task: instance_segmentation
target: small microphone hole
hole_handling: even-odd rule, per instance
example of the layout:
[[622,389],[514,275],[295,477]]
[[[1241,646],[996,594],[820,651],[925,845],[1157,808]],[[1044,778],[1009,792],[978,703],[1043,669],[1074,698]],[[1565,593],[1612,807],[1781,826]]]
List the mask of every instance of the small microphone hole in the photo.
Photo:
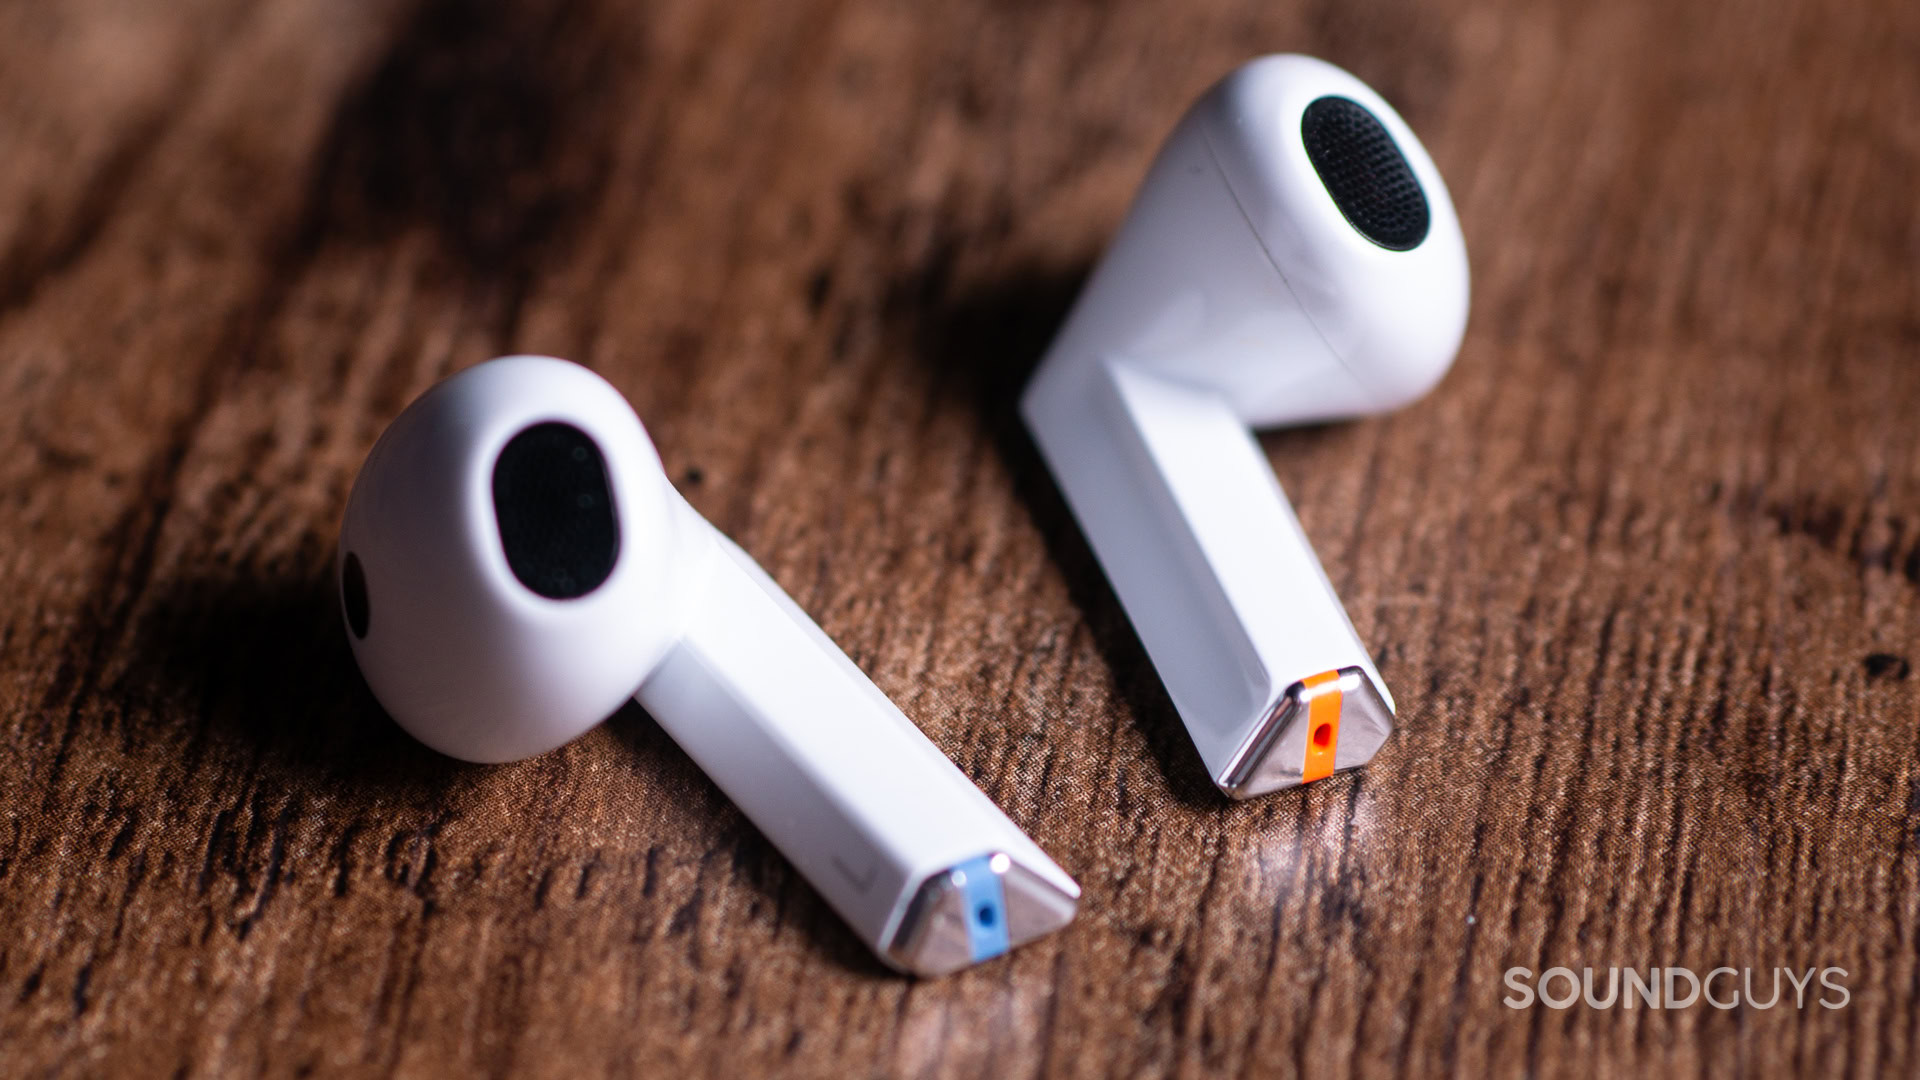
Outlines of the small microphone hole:
[[369,627],[370,607],[367,586],[362,566],[356,554],[349,552],[344,558],[341,576],[342,602],[349,627],[357,639],[365,639]]

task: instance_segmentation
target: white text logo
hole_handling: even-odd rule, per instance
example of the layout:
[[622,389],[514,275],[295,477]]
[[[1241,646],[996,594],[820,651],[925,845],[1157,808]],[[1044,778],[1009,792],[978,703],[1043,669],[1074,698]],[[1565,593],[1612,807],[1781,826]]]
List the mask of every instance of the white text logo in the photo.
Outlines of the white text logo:
[[1840,967],[1809,968],[1802,972],[1784,968],[1762,969],[1757,980],[1754,968],[1715,967],[1702,976],[1687,968],[1651,968],[1643,975],[1639,969],[1606,968],[1603,973],[1587,967],[1578,972],[1564,967],[1547,968],[1535,981],[1532,969],[1517,967],[1508,969],[1503,980],[1512,994],[1502,1000],[1511,1009],[1526,1009],[1539,1002],[1553,1009],[1566,1009],[1581,1001],[1595,1009],[1627,1008],[1668,1009],[1686,1008],[1701,1001],[1716,1008],[1731,1010],[1742,1004],[1754,1009],[1770,1009],[1788,999],[1796,1009],[1806,1007],[1810,988],[1820,1007],[1842,1009],[1850,1003],[1850,993],[1842,982],[1849,973]]

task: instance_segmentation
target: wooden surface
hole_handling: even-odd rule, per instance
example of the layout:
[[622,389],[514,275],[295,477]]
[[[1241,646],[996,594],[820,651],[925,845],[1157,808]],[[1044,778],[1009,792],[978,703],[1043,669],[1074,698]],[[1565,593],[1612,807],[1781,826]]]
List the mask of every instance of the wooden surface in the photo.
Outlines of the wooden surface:
[[[1920,1066],[1920,470],[1920,5],[1898,1],[1513,3],[823,4],[17,0],[0,5],[0,914],[0,1074],[793,1076],[1914,1075]],[[917,983],[886,974],[788,866],[637,708],[559,752],[509,767],[461,766],[411,743],[380,711],[350,664],[326,575],[351,477],[385,422],[439,376],[505,351],[550,351],[591,364],[628,394],[690,500],[763,562],[956,762],[1084,884],[1082,915],[1067,932],[961,977]],[[1265,437],[1274,465],[1401,705],[1400,730],[1367,770],[1240,806],[1216,797],[1111,594],[1013,416],[1012,399],[1175,117],[1215,77],[1256,52],[1322,54],[1369,80],[1405,113],[1451,182],[1473,258],[1474,312],[1459,364],[1434,395],[1395,417]],[[1551,967],[1845,967],[1847,1009],[1509,1010],[1503,972]]]

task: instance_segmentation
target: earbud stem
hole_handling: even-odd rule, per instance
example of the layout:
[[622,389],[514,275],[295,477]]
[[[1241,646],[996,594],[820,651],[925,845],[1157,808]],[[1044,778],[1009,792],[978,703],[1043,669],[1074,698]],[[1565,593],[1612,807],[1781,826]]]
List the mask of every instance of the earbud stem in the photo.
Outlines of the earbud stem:
[[635,696],[640,703],[884,960],[902,970],[934,975],[966,966],[1058,928],[1072,919],[1078,887],[902,714],[751,558],[681,503],[709,544],[695,565],[688,630]]
[[[1221,393],[1111,359],[1056,357],[1039,371],[1021,403],[1028,425],[1214,779],[1223,792],[1241,799],[1366,762],[1391,730],[1392,703],[1255,439]],[[1322,731],[1324,766],[1312,761],[1310,709],[1314,680],[1330,675],[1346,693],[1345,723]]]

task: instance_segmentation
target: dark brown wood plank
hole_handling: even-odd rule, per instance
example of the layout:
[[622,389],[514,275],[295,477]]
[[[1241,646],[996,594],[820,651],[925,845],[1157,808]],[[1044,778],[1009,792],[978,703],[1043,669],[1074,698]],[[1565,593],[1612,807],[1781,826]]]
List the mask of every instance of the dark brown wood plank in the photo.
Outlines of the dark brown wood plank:
[[[1920,8],[1891,2],[1257,5],[789,4],[85,2],[0,5],[0,512],[0,1054],[0,1074],[654,1075],[1912,1075],[1920,1029],[1920,680],[1912,676],[1920,618]],[[642,712],[631,708],[570,747],[516,766],[466,767],[414,745],[378,710],[345,651],[326,576],[343,498],[372,439],[411,397],[448,372],[505,351],[547,351],[592,364],[631,397],[688,498],[760,559],[960,766],[1081,879],[1087,898],[1071,930],[977,971],[930,983],[889,976]],[[1240,806],[1215,797],[1130,629],[1012,413],[1013,398],[1176,116],[1216,76],[1259,51],[1321,54],[1373,82],[1424,136],[1460,205],[1476,276],[1472,324],[1457,368],[1433,396],[1398,416],[1265,437],[1270,457],[1401,704],[1401,730],[1368,770]],[[1845,967],[1847,1008],[1506,1009],[1506,969]]]

